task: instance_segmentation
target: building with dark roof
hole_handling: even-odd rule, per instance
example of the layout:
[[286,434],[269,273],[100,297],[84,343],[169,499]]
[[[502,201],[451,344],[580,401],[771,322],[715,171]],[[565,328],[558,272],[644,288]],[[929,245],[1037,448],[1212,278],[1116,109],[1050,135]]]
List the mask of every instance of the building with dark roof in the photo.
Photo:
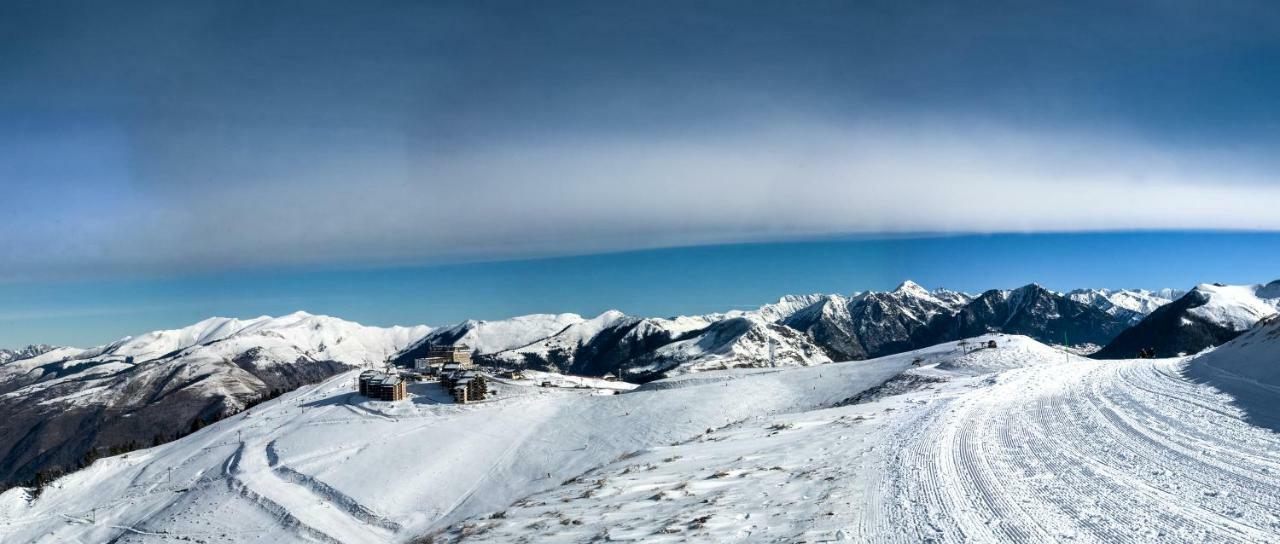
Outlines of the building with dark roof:
[[362,396],[385,401],[401,401],[407,396],[406,383],[400,376],[372,370],[366,370],[360,374],[358,382],[358,391]]

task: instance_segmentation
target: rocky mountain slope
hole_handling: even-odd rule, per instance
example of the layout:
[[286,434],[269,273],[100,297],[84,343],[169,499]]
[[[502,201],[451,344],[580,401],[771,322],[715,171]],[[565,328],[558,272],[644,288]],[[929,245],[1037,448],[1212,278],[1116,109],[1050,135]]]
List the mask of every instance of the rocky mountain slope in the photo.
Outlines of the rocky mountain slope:
[[0,482],[11,483],[31,478],[37,471],[57,467],[72,468],[86,458],[113,449],[129,449],[167,440],[200,424],[236,412],[255,401],[320,380],[354,366],[378,364],[430,331],[426,326],[381,328],[366,327],[339,319],[300,312],[276,318],[264,317],[248,320],[214,318],[180,329],[153,332],[92,349],[60,348],[0,366],[0,455]]
[[1127,327],[1127,321],[1033,283],[1016,289],[987,291],[972,300],[953,315],[940,315],[931,322],[929,339],[933,342],[969,337],[992,332],[1026,335],[1045,343],[1090,344],[1106,344]]
[[1141,350],[1152,348],[1156,357],[1168,357],[1183,354],[1193,354],[1233,339],[1265,317],[1275,314],[1280,306],[1280,280],[1267,285],[1230,286],[1218,284],[1201,284],[1175,301],[1157,309],[1137,324],[1122,333],[1093,356],[1102,359],[1118,359],[1136,357]]
[[936,316],[953,314],[971,300],[968,295],[943,289],[929,291],[911,281],[906,281],[890,292],[868,292],[855,294],[851,297],[829,296],[783,320],[785,325],[807,333],[833,358],[839,360],[856,360],[896,353],[926,345],[930,339],[925,337],[927,326]]

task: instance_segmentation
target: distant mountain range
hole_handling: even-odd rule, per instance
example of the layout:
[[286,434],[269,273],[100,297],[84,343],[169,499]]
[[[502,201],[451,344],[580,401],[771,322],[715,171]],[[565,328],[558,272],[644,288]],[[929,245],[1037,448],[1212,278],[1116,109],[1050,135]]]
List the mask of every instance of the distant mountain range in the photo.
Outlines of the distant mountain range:
[[1202,284],[1171,303],[1158,307],[1134,326],[1124,331],[1093,356],[1105,359],[1120,359],[1136,357],[1142,349],[1153,349],[1155,357],[1169,357],[1198,353],[1206,348],[1222,344],[1235,338],[1262,319],[1275,314],[1280,307],[1280,279],[1267,285],[1228,286],[1219,284]]
[[[1064,295],[1033,284],[1010,290],[990,290],[975,296],[945,289],[928,290],[909,280],[890,292],[860,292],[852,295],[790,295],[756,310],[669,318],[632,317],[613,310],[587,320],[576,316],[533,316],[498,322],[473,321],[433,332],[394,359],[407,366],[430,345],[466,343],[475,349],[478,360],[494,365],[552,369],[597,376],[609,372],[638,381],[702,370],[747,366],[793,366],[872,358],[991,332],[1023,334],[1048,343],[1104,345],[1156,307],[1168,303],[1176,291],[1110,290],[1079,290]],[[518,339],[539,337],[522,345]]]
[[929,290],[909,281],[888,292],[863,292],[850,295],[792,295],[754,310],[666,318],[630,316],[613,310],[589,319],[573,314],[537,314],[496,321],[469,321],[446,327],[368,327],[331,317],[302,313],[245,320],[214,318],[180,329],[152,332],[91,349],[39,346],[0,352],[0,466],[0,484],[24,481],[43,469],[73,467],[95,452],[127,449],[171,439],[198,425],[242,410],[260,400],[351,368],[392,362],[408,366],[432,345],[468,344],[481,364],[554,370],[585,375],[612,373],[637,382],[693,372],[745,366],[802,366],[878,357],[992,332],[1026,335],[1046,343],[1103,346],[1097,357],[1132,357],[1142,348],[1154,347],[1161,356],[1188,353],[1225,342],[1280,306],[1280,282],[1251,286],[1199,286],[1189,292],[1097,289],[1058,293],[1034,284],[972,295],[944,289]]
[[37,344],[14,350],[6,349],[0,349],[0,365],[16,360],[34,357],[55,349],[55,347],[45,344]]

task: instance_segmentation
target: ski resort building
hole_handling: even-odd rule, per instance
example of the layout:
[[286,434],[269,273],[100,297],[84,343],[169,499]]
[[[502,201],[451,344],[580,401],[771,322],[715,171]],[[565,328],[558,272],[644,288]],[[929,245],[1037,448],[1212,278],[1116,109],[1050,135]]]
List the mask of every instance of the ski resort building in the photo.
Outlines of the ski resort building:
[[441,386],[452,395],[456,403],[462,404],[485,399],[488,393],[487,382],[484,376],[474,371],[453,370],[441,375]]
[[452,346],[429,346],[427,357],[415,359],[415,370],[420,374],[438,376],[448,371],[447,365],[457,365],[455,369],[469,369],[474,367],[470,348],[464,344]]
[[385,401],[401,401],[406,397],[406,382],[399,376],[372,370],[366,370],[360,374],[358,382],[358,391],[362,396]]
[[414,366],[415,371],[425,376],[438,376],[442,373],[442,368],[446,363],[442,358],[431,358],[416,358]]

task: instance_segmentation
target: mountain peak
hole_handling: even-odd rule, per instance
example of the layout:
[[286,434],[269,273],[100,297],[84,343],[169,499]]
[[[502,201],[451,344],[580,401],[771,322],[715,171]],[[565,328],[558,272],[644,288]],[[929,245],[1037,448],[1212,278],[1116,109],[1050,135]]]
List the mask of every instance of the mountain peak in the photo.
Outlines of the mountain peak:
[[923,294],[928,294],[927,290],[918,284],[911,280],[904,281],[895,288],[893,292],[895,293],[914,294],[918,295]]

